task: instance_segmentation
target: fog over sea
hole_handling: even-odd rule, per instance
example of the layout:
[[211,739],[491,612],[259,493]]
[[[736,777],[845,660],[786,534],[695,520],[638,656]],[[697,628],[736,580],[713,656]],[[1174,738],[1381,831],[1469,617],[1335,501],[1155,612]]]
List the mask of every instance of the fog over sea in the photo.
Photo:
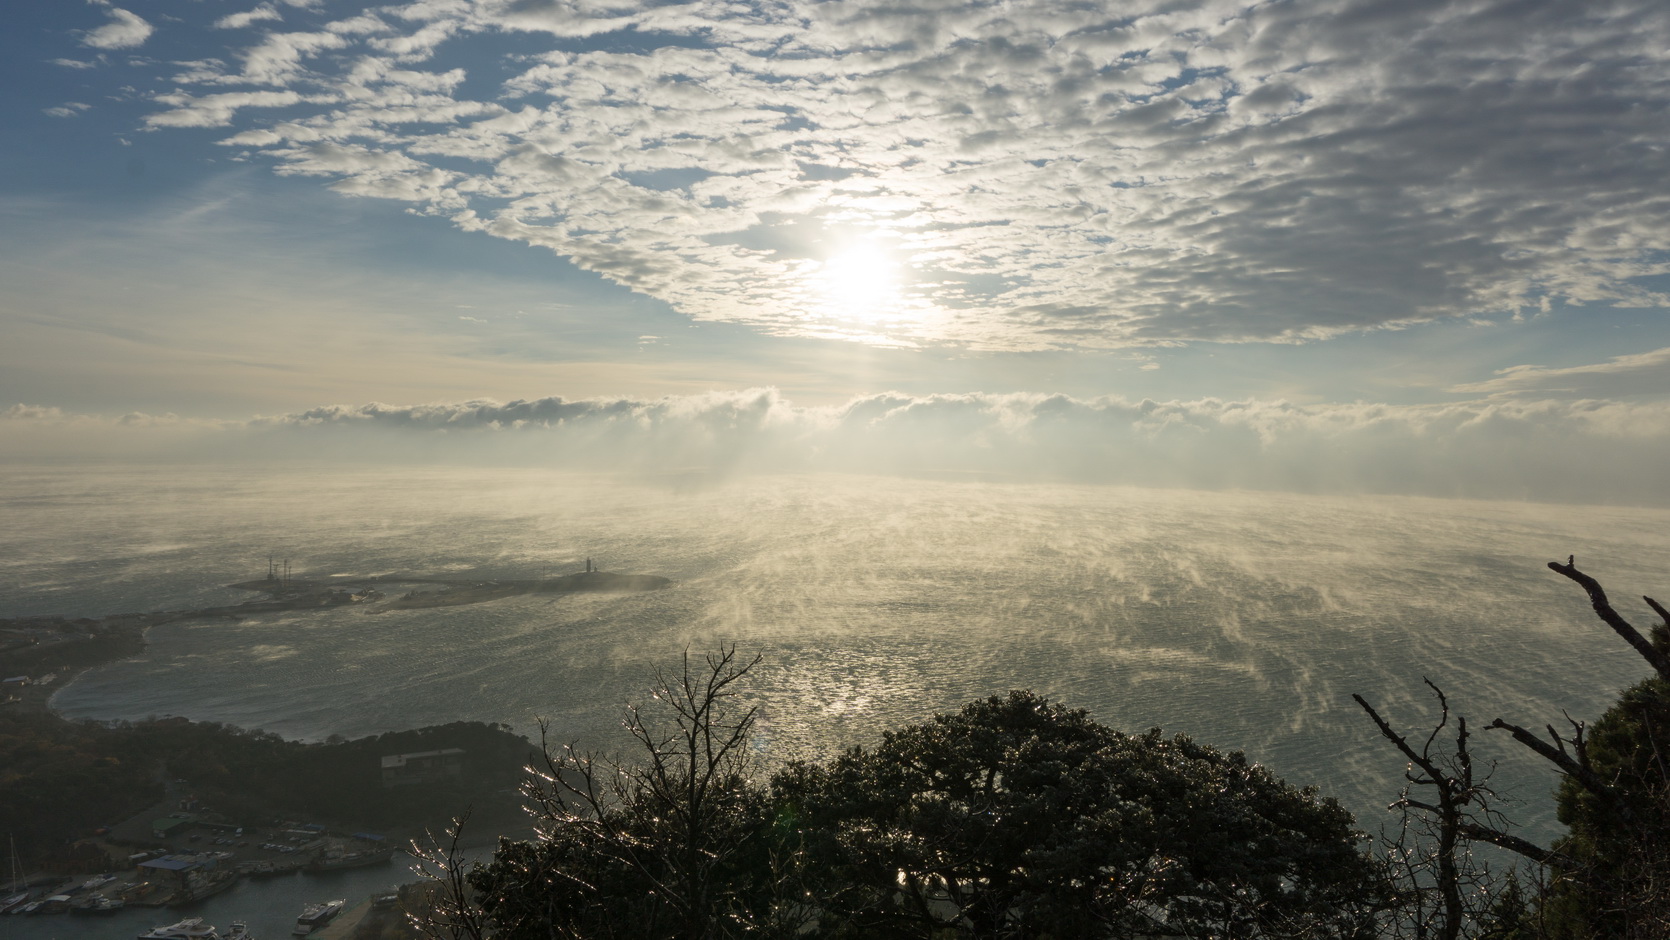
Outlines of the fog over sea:
[[[1433,711],[1421,677],[1438,682],[1478,728],[1499,716],[1530,726],[1595,716],[1647,667],[1593,616],[1580,589],[1544,567],[1572,553],[1640,627],[1651,622],[1639,595],[1670,596],[1670,510],[1390,497],[1332,497],[829,475],[746,477],[704,486],[676,477],[623,480],[524,471],[10,468],[0,480],[0,615],[86,615],[206,606],[251,599],[223,585],[265,575],[268,555],[290,560],[295,576],[402,574],[530,578],[578,572],[590,556],[603,570],[669,576],[671,589],[641,594],[523,597],[469,606],[377,613],[359,608],[155,627],[143,657],[89,671],[54,697],[64,716],[105,720],[178,715],[320,740],[464,719],[505,722],[530,734],[543,716],[559,740],[606,746],[617,740],[622,703],[644,699],[653,671],[728,642],[765,656],[750,692],[765,710],[759,749],[765,759],[814,758],[979,697],[1027,686],[1128,732],[1159,726],[1265,762],[1294,783],[1318,783],[1376,829],[1398,786],[1403,764],[1349,698],[1359,691],[1402,729],[1420,728]],[[1511,814],[1544,838],[1552,824],[1549,774],[1492,731],[1475,736],[1479,753],[1503,758],[1497,781],[1528,802]]]

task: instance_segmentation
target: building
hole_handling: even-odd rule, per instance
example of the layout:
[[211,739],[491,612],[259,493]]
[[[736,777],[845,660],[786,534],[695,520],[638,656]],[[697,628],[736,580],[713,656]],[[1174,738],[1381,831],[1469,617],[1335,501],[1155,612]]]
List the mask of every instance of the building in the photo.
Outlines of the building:
[[465,751],[457,748],[403,754],[387,755],[381,758],[382,783],[386,787],[420,784],[449,779],[455,779],[462,775]]
[[153,838],[160,840],[165,840],[172,836],[180,834],[194,825],[194,820],[188,817],[178,816],[172,816],[154,820],[151,824]]

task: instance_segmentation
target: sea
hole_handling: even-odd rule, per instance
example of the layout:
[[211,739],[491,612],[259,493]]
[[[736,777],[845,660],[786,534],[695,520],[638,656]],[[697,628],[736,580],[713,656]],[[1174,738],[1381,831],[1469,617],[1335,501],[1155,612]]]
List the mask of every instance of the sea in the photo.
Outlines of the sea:
[[[1596,717],[1648,667],[1592,613],[1583,591],[1545,566],[1569,556],[1608,587],[1620,611],[1644,628],[1653,621],[1639,595],[1670,595],[1670,510],[1507,501],[1174,490],[943,477],[578,475],[533,470],[150,467],[5,468],[0,483],[0,616],[83,616],[221,605],[251,598],[228,584],[266,576],[269,563],[288,564],[293,576],[539,578],[598,568],[672,578],[668,589],[637,594],[526,596],[467,606],[382,612],[355,607],[153,627],[143,655],[88,671],[55,693],[52,705],[67,718],[109,721],[175,715],[321,741],[458,720],[496,721],[553,743],[622,750],[622,714],[636,704],[653,720],[655,678],[727,647],[760,659],[744,690],[762,717],[753,747],[760,766],[827,758],[897,727],[1014,689],[1031,689],[1125,731],[1160,727],[1248,757],[1343,802],[1369,832],[1389,823],[1405,765],[1351,698],[1360,693],[1401,731],[1426,733],[1438,711],[1429,680],[1470,723],[1475,751],[1522,832],[1541,841],[1556,835],[1549,770],[1488,724],[1497,716],[1533,728]],[[129,923],[102,935],[57,916],[6,924],[12,938],[132,936]],[[230,907],[251,882],[209,903]],[[258,934],[288,933],[277,923],[253,926]]]

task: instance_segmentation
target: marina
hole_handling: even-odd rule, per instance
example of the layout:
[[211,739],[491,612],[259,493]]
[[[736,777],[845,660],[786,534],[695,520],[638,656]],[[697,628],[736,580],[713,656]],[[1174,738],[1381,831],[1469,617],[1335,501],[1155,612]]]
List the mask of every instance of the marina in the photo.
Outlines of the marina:
[[[134,940],[161,926],[165,929],[193,919],[216,930],[214,938],[203,934],[195,940],[281,940],[291,936],[301,912],[325,898],[345,900],[341,913],[312,936],[318,940],[336,940],[339,927],[346,937],[355,913],[371,907],[373,897],[389,895],[394,884],[419,880],[406,866],[391,865],[313,874],[292,873],[259,879],[239,879],[231,887],[176,914],[167,908],[128,907],[101,917],[0,915],[0,940]],[[237,924],[243,925],[243,932],[234,932]]]

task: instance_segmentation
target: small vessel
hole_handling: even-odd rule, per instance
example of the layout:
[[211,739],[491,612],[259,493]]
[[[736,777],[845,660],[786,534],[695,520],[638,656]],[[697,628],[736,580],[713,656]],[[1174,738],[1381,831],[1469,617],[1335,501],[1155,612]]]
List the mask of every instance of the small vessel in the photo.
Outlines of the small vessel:
[[101,894],[96,894],[70,905],[71,913],[82,914],[113,914],[125,907],[125,902],[119,898],[113,899]]
[[[31,892],[24,883],[21,873],[21,868],[15,845],[15,837],[9,837],[10,853],[11,880],[7,892],[15,892],[4,898],[0,898],[0,913],[14,912],[28,902],[31,896]],[[25,890],[19,891],[20,886]]]
[[157,927],[148,932],[138,935],[138,940],[221,940],[215,927],[211,925],[204,925],[202,918],[189,918],[171,925]]
[[392,858],[395,850],[391,847],[355,852],[327,852],[318,856],[307,864],[305,870],[312,872],[335,870],[362,867],[386,863]]
[[60,914],[68,911],[73,900],[71,896],[63,894],[57,894],[45,898],[38,902],[31,908],[26,908],[25,913],[41,915],[42,914]]
[[298,918],[293,934],[297,936],[305,936],[326,924],[346,907],[346,899],[338,899],[320,904],[309,905]]
[[227,933],[223,935],[222,940],[255,940],[253,934],[249,931],[246,923],[241,921],[233,921],[229,926]]

